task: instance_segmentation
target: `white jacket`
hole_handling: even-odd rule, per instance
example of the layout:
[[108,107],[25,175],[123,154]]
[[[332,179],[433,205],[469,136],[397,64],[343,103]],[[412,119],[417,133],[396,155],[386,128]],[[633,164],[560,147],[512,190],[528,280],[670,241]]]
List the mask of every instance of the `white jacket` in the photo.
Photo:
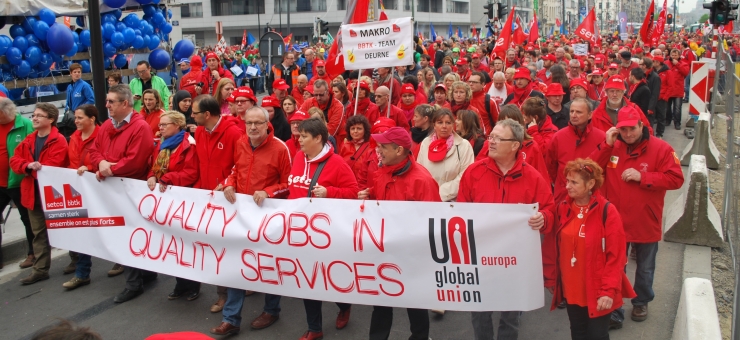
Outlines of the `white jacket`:
[[453,146],[448,151],[444,159],[439,162],[431,162],[428,158],[428,150],[432,139],[432,135],[425,138],[421,143],[417,162],[428,170],[438,184],[440,196],[443,201],[455,201],[458,195],[459,183],[463,173],[474,161],[474,152],[470,142],[455,134]]

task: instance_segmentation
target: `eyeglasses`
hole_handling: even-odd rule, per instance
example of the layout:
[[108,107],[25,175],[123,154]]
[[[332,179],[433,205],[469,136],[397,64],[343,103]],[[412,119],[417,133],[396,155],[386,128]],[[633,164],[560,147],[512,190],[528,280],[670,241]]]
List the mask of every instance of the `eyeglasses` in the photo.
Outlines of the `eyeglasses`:
[[511,138],[502,138],[498,136],[488,136],[488,138],[487,138],[489,142],[493,142],[497,144],[503,141],[509,141],[513,142],[518,140]]
[[146,73],[151,71],[147,70],[143,70],[141,71],[137,70],[136,72],[141,75],[142,74],[146,74]]
[[265,121],[261,122],[245,122],[246,126],[255,126],[255,127],[263,125],[267,123],[268,122]]
[[208,111],[203,111],[197,112],[199,111],[193,111],[192,114],[201,114],[206,112]]
[[162,123],[158,124],[159,129],[160,128],[164,128],[168,125],[172,124],[175,125],[175,123]]
[[248,101],[250,100],[247,99],[244,99],[240,100],[235,100],[235,103],[238,104],[244,104]]
[[35,114],[30,117],[32,118],[47,118],[47,119],[50,117],[43,115],[41,115]]
[[123,102],[123,100],[106,100],[107,105],[108,104],[112,104],[116,102]]

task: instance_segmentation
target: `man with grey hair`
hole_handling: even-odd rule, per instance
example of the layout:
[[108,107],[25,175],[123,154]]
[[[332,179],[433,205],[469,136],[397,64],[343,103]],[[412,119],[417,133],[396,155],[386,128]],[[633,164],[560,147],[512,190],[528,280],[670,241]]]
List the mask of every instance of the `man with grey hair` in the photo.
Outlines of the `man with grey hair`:
[[[9,166],[9,159],[14,155],[16,147],[30,134],[34,131],[31,121],[16,112],[16,107],[12,100],[5,98],[0,98],[0,206],[3,210],[12,200],[17,209],[25,229],[28,247],[28,251],[26,259],[20,263],[20,268],[27,268],[32,266],[35,260],[33,249],[33,240],[34,236],[29,219],[27,210],[21,203],[21,198],[20,183],[24,176],[14,173]],[[3,266],[3,257],[1,249],[0,252],[0,270]],[[0,243],[2,243],[2,233],[0,233]]]
[[565,59],[565,49],[561,47],[558,47],[555,51],[556,63],[562,63],[568,60]]
[[[528,204],[538,203],[540,210],[529,219],[528,226],[546,235],[554,225],[554,203],[549,182],[540,175],[533,167],[525,166],[521,149],[526,129],[513,119],[505,119],[498,122],[488,137],[489,144],[488,159],[471,164],[462,175],[457,201],[460,202]],[[517,339],[520,320],[521,311],[502,311],[498,329],[498,339]],[[475,340],[494,339],[492,312],[485,312],[471,312]]]
[[[149,159],[154,149],[154,141],[149,124],[144,120],[143,116],[134,112],[133,107],[133,96],[129,87],[123,83],[111,87],[106,97],[106,105],[111,119],[107,120],[99,127],[100,131],[90,149],[91,164],[98,169],[96,176],[101,181],[108,177],[116,176],[117,177],[146,180],[149,169]],[[125,289],[114,298],[114,302],[121,303],[131,300],[143,293],[143,284],[156,278],[157,274],[148,271],[130,267],[125,267],[124,272],[126,283]]]
[[315,64],[314,62],[316,58],[313,49],[309,48],[304,51],[304,61],[300,68],[300,74],[306,75],[307,79],[311,79],[313,77],[315,69]]
[[582,73],[581,63],[579,60],[575,59],[571,59],[568,64],[569,68],[569,73],[568,71],[567,75],[569,79],[583,78],[585,79],[584,75]]
[[498,71],[493,74],[493,86],[489,87],[488,93],[492,99],[496,101],[498,105],[502,105],[503,102],[509,95],[506,83],[505,73]]

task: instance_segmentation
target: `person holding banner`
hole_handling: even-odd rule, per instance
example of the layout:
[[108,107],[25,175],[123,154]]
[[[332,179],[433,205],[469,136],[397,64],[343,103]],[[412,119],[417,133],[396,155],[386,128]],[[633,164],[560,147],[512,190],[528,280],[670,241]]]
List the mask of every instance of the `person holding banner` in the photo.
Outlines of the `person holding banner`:
[[46,222],[40,194],[43,190],[38,189],[37,172],[44,166],[66,167],[68,163],[67,142],[65,138],[56,127],[60,111],[51,103],[37,103],[32,116],[32,123],[35,131],[27,136],[16,148],[14,154],[9,160],[11,170],[19,175],[25,175],[20,183],[21,197],[21,203],[28,211],[28,215],[34,237],[33,244],[35,259],[31,274],[20,281],[24,286],[49,279],[49,271],[51,260],[51,248],[49,241]]
[[[366,189],[359,192],[357,196],[362,200],[441,202],[437,183],[428,171],[415,161],[411,152],[412,140],[408,132],[400,127],[392,127],[381,134],[371,134],[378,146],[377,152],[382,165],[376,172],[373,185]],[[384,306],[373,306],[369,334],[369,340],[387,340],[390,336],[393,320],[393,308]],[[411,332],[410,340],[425,340],[429,338],[429,320],[428,311],[424,309],[406,308]]]
[[567,299],[567,308],[572,339],[608,339],[611,312],[623,305],[623,298],[631,298],[636,296],[623,269],[623,265],[626,261],[626,243],[621,217],[616,207],[600,194],[598,190],[604,182],[604,173],[601,167],[592,160],[580,158],[567,163],[565,169],[567,184],[568,197],[557,205],[555,215],[557,227],[553,231],[558,242],[551,242],[543,251],[550,254],[543,258],[552,260],[543,263],[546,278],[545,285],[553,295],[551,310]]
[[[460,180],[459,192],[457,198],[458,202],[530,204],[537,203],[540,210],[529,219],[529,227],[546,235],[555,223],[553,212],[554,204],[549,182],[544,179],[534,167],[526,166],[521,150],[524,140],[525,130],[522,125],[511,119],[505,119],[498,122],[489,136],[489,158],[475,163],[468,167]],[[472,323],[476,340],[489,340],[494,338],[493,322],[491,318],[492,312],[472,312]],[[502,311],[498,339],[517,339],[521,312],[519,311]]]
[[[294,199],[306,197],[351,199],[356,197],[359,190],[353,171],[340,155],[336,154],[328,140],[329,136],[326,124],[319,119],[311,118],[301,122],[298,128],[300,135],[301,150],[297,153],[290,173],[289,182],[290,193],[287,199]],[[314,340],[323,338],[322,323],[322,301],[303,299],[308,325],[308,329],[299,340]],[[343,329],[349,321],[351,305],[346,303],[336,303],[340,310],[336,320],[336,329]]]
[[[122,84],[111,87],[107,95],[106,104],[111,118],[102,124],[98,135],[90,150],[93,168],[97,168],[96,177],[100,180],[113,176],[133,179],[146,180],[150,165],[150,160],[154,145],[151,129],[141,114],[135,114],[132,106],[134,101],[132,91],[127,85]],[[142,294],[144,281],[154,280],[158,274],[130,267],[124,267],[124,274],[127,282],[124,290],[114,298],[114,302],[121,303],[128,301]]]
[[[246,111],[245,122],[247,126],[247,134],[241,137],[236,143],[233,156],[235,161],[233,169],[222,185],[224,196],[233,205],[237,200],[237,193],[251,195],[252,201],[260,207],[266,198],[285,198],[288,194],[289,177],[291,162],[288,149],[283,142],[274,136],[272,128],[269,124],[269,113],[261,107],[254,106]],[[241,315],[246,291],[242,289],[226,288],[228,293],[226,302],[223,308],[223,317],[220,325],[211,329],[211,333],[218,335],[236,334],[240,331]],[[265,293],[265,304],[263,313],[251,322],[251,327],[255,329],[262,329],[268,327],[278,320],[280,311],[280,296]]]

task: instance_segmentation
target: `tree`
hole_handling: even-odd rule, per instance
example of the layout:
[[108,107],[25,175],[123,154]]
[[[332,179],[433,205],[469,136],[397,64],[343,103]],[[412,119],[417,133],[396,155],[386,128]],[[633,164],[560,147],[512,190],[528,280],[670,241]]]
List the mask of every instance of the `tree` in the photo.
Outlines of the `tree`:
[[702,15],[699,20],[699,23],[705,23],[709,18],[709,14],[706,14],[706,13]]

